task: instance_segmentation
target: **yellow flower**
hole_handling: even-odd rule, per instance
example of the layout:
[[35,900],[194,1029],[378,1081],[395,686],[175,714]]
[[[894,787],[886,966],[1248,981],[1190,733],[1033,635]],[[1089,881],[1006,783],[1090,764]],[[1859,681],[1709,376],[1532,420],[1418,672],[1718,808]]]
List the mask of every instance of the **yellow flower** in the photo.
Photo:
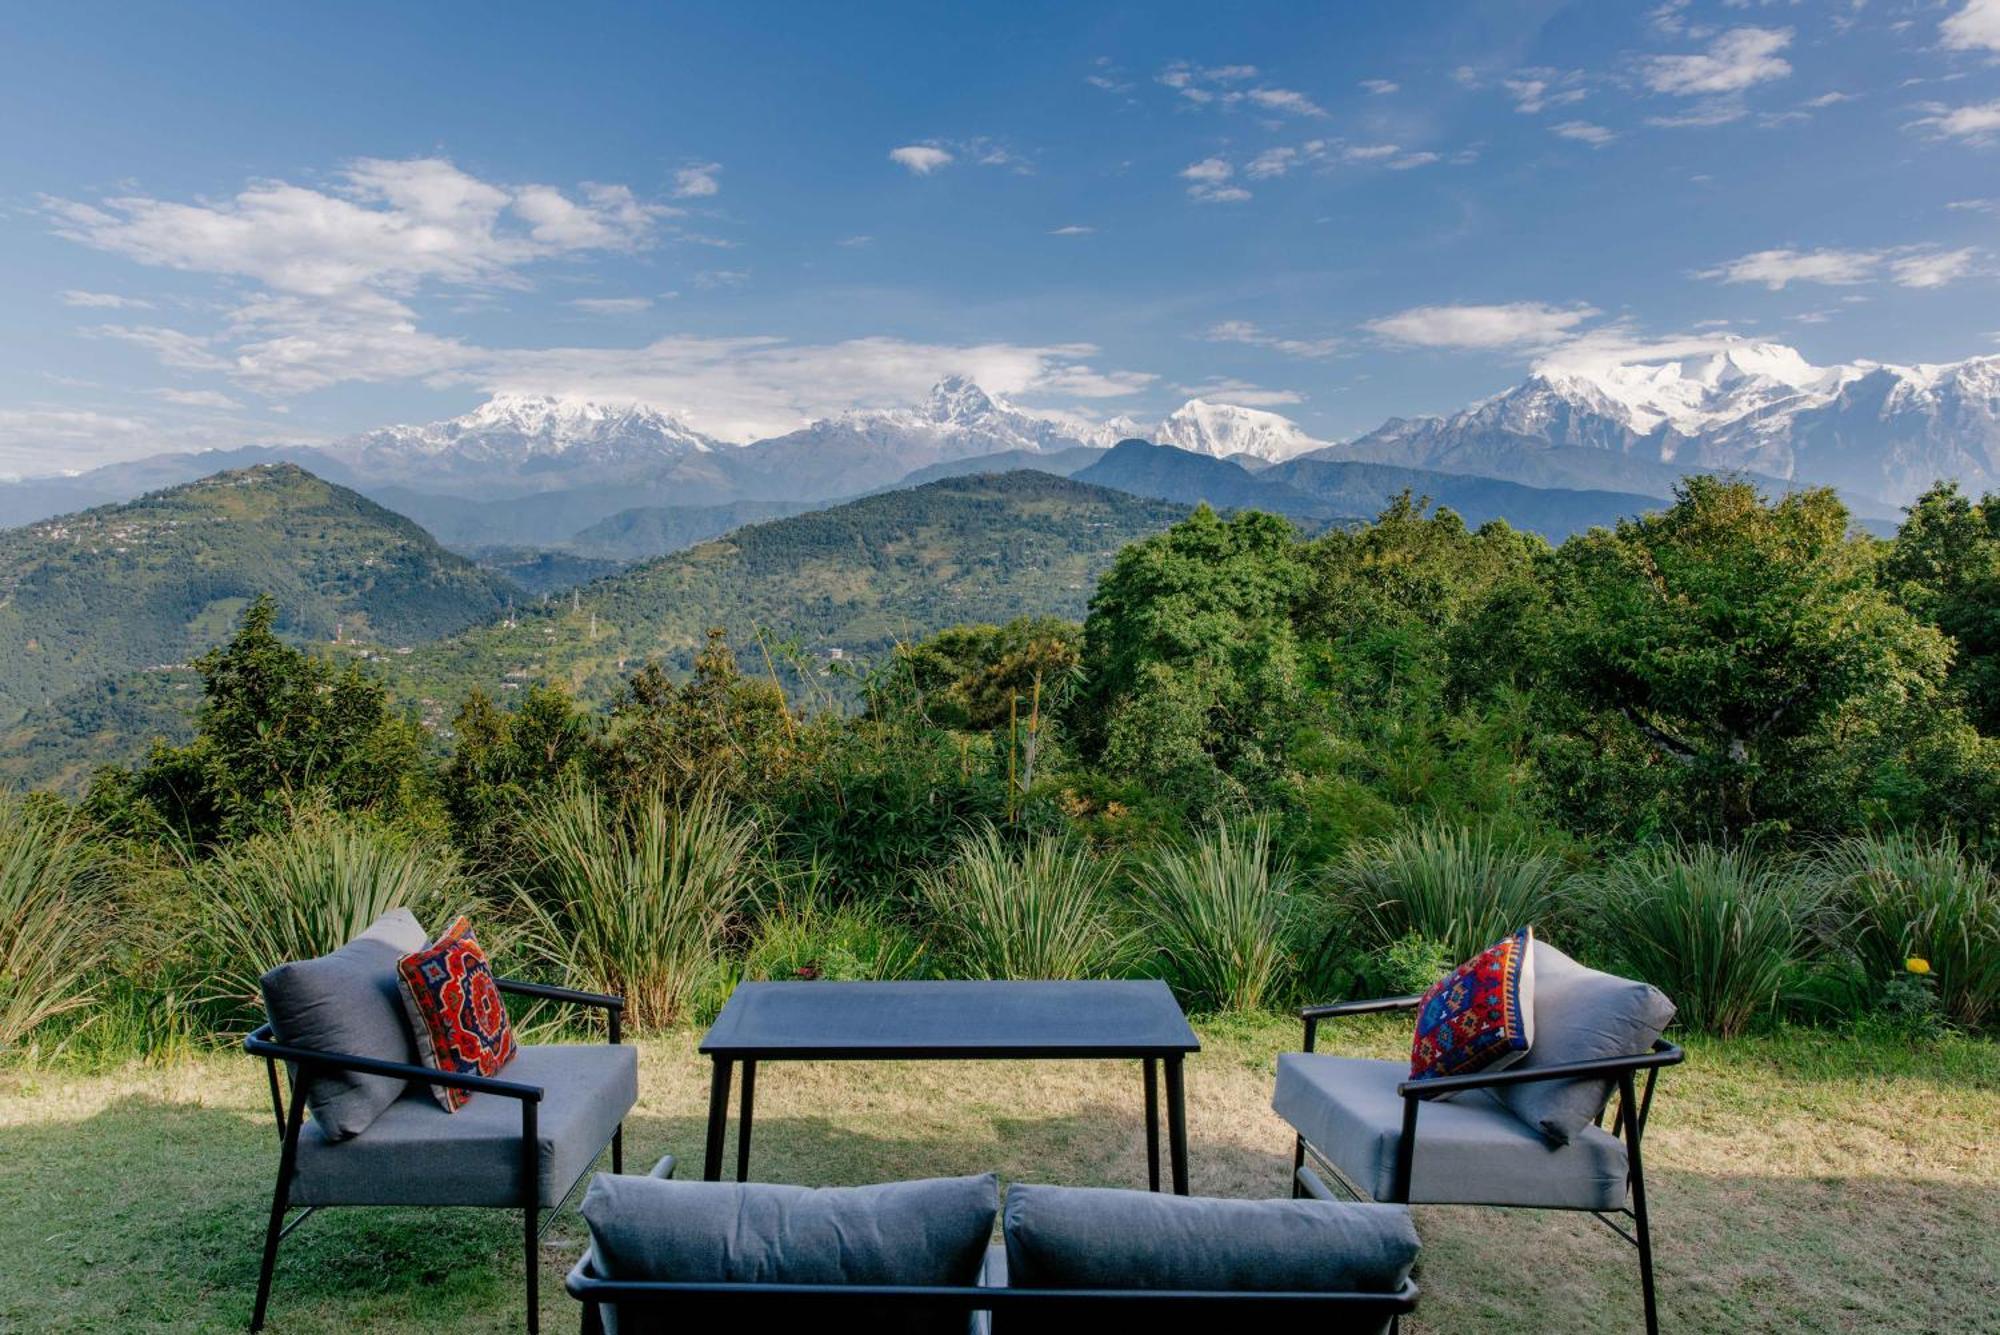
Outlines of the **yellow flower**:
[[1927,959],[1920,957],[1911,957],[1905,960],[1905,968],[1910,974],[1925,975],[1931,973],[1931,965]]

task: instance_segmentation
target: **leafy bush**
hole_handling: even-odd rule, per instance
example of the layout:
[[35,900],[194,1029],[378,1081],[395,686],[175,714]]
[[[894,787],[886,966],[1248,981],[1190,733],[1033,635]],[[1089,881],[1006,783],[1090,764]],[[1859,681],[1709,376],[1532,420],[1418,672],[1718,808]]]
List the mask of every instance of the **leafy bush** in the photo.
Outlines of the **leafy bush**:
[[239,1011],[260,1013],[259,976],[281,962],[315,957],[341,947],[390,909],[409,908],[429,931],[439,930],[472,899],[451,852],[426,841],[346,817],[314,813],[284,831],[253,837],[188,872],[188,885],[195,903],[194,929],[218,999]]
[[0,1053],[13,1049],[46,1021],[90,1003],[90,985],[105,957],[102,917],[107,877],[65,814],[0,801]]
[[1117,973],[1128,956],[1130,936],[1114,921],[1107,893],[1112,869],[1071,837],[1037,835],[1013,847],[991,824],[961,838],[951,864],[919,878],[920,896],[933,917],[957,976],[984,979],[1071,979],[1101,977]]
[[1455,965],[1455,959],[1441,943],[1413,932],[1377,951],[1370,976],[1379,981],[1379,992],[1386,996],[1419,995],[1424,993]]
[[1760,855],[1754,847],[1668,847],[1639,851],[1611,865],[1593,881],[1602,942],[1622,966],[1668,993],[1683,1024],[1723,1037],[1735,1036],[1772,1010],[1809,946],[1812,920],[1821,900],[1812,883],[1793,869]]
[[1911,958],[1926,960],[1944,1008],[1954,1021],[1974,1029],[1988,1022],[2000,1000],[2000,875],[1992,864],[1971,854],[1949,833],[1931,838],[1903,832],[1880,836],[1855,836],[1833,845],[1816,859],[1813,875],[1853,921],[1847,935],[1869,976],[1880,983],[1900,976]]
[[1188,1004],[1202,1009],[1253,1010],[1270,1003],[1287,967],[1286,928],[1296,874],[1289,858],[1273,855],[1268,823],[1260,821],[1235,831],[1224,822],[1186,847],[1164,846],[1143,857],[1135,871],[1133,884],[1146,942],[1164,956],[1170,981]]
[[680,1017],[697,985],[717,963],[732,916],[745,901],[749,887],[753,825],[733,815],[711,790],[702,790],[678,806],[657,792],[617,806],[590,789],[570,788],[547,801],[528,817],[520,843],[528,863],[515,880],[516,897],[532,923],[535,950],[572,986],[622,995],[632,1022],[642,1027],[668,1025]]
[[1352,846],[1332,870],[1331,883],[1354,907],[1374,948],[1381,949],[1414,934],[1442,944],[1452,962],[1466,959],[1524,925],[1540,926],[1562,908],[1567,869],[1559,859],[1514,840],[1504,840],[1488,826],[1450,826],[1430,824]]
[[919,976],[924,962],[924,945],[914,934],[879,911],[852,906],[830,910],[812,905],[767,916],[759,925],[756,937],[742,963],[743,977],[753,980],[819,979],[849,981],[895,980]]

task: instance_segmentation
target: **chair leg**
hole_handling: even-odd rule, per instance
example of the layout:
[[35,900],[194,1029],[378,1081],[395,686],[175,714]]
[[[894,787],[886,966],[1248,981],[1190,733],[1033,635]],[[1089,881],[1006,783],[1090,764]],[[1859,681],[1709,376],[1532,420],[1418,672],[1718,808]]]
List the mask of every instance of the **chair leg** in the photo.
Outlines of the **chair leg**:
[[1291,1186],[1291,1197],[1296,1200],[1304,1195],[1304,1189],[1300,1179],[1300,1172],[1304,1165],[1305,1155],[1305,1143],[1302,1136],[1295,1136],[1295,1149],[1292,1163]]
[[[249,1328],[252,1332],[261,1331],[266,1318],[277,1256],[284,1229],[284,1218],[289,1205],[289,1192],[296,1165],[297,1145],[301,1130],[304,1102],[301,1096],[300,1083],[296,1077],[291,1081],[289,1110],[286,1119],[279,1166],[260,1269],[258,1287]],[[272,1094],[276,1097],[275,1074]]]
[[614,1175],[622,1174],[622,1136],[623,1130],[621,1122],[614,1132],[611,1147],[611,1153],[612,1171]]
[[536,1335],[539,1328],[539,1259],[538,1208],[529,1205],[523,1210],[525,1254],[526,1329],[530,1335]]
[[1627,1144],[1636,1248],[1639,1254],[1646,1335],[1657,1335],[1658,1325],[1655,1284],[1648,1215],[1645,1194],[1638,1119],[1624,1113],[1635,1106],[1633,1081],[1629,1071],[1622,1079],[1621,1118]]

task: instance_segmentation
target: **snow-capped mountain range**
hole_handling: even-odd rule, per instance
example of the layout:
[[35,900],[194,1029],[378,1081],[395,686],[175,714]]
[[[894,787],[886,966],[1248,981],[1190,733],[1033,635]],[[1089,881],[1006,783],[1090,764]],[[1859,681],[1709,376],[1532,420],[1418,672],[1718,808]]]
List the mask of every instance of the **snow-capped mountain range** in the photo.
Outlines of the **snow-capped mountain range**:
[[385,427],[333,443],[156,456],[71,477],[0,485],[0,525],[23,523],[253,463],[289,460],[401,510],[450,540],[537,542],[632,506],[715,505],[754,500],[814,504],[852,496],[985,455],[1023,457],[1099,449],[1134,438],[1256,466],[1301,457],[1370,461],[1542,486],[1667,495],[1680,475],[1697,470],[1747,472],[1773,484],[1835,484],[1863,517],[1886,519],[1938,478],[1955,478],[1973,492],[2000,489],[2000,356],[1913,367],[1870,362],[1815,366],[1790,347],[1766,342],[1705,338],[1654,351],[1571,349],[1545,358],[1521,384],[1450,415],[1391,420],[1357,439],[1328,445],[1280,414],[1194,398],[1149,427],[1122,417],[1100,422],[1020,408],[963,377],[946,377],[913,407],[848,411],[747,445],[716,441],[660,407],[519,394],[501,395],[462,416],[426,425]]
[[1485,475],[1537,485],[1606,487],[1655,492],[1686,471],[1741,471],[1787,482],[1840,487],[1854,503],[1901,506],[1939,478],[1956,478],[1972,491],[2000,487],[2000,357],[1978,357],[1955,363],[1903,366],[1868,361],[1816,367],[1790,347],[1766,342],[1724,341],[1654,356],[1559,354],[1539,364],[1522,384],[1449,416],[1392,420],[1367,435],[1317,452],[1315,457],[1367,460]]

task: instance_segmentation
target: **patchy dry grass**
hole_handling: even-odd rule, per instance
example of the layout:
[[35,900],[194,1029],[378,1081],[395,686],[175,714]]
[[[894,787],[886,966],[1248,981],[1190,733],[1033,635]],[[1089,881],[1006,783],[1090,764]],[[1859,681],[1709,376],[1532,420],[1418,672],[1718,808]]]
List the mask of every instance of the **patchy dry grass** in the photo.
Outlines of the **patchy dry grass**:
[[[1816,1033],[1691,1046],[1689,1064],[1665,1075],[1647,1143],[1665,1327],[1674,1331],[1869,1331],[1981,1327],[2000,1304],[2000,1050],[1962,1039],[1913,1049]],[[259,1069],[242,1056],[225,1054],[88,1075],[15,1069],[0,1076],[0,1329],[240,1329],[248,1313],[276,1149]],[[1145,1177],[1137,1065],[1044,1063],[1015,1065],[773,1065],[761,1072],[754,1177],[826,1185],[996,1168],[1006,1179],[1139,1186]],[[329,1211],[289,1238],[280,1261],[272,1326],[278,1332],[434,1326],[493,1331],[518,1327],[517,1216],[505,1212]],[[1638,1326],[1634,1255],[1586,1215],[1418,1207],[1424,1300],[1414,1331],[1446,1331],[1492,1316],[1521,1331],[1602,1331]],[[1285,1192],[1291,1138],[1268,1108],[1275,1054],[1297,1041],[1293,1024],[1262,1018],[1208,1021],[1188,1076],[1194,1189],[1211,1195],[1266,1196]],[[698,1160],[707,1081],[690,1032],[675,1032],[642,1045],[642,1103],[628,1126],[629,1169],[669,1151]],[[577,1315],[559,1280],[581,1245],[582,1223],[565,1213],[544,1248],[544,1323],[569,1330]],[[1393,1024],[1369,1021],[1325,1030],[1331,1049],[1389,1055],[1404,1041]]]

